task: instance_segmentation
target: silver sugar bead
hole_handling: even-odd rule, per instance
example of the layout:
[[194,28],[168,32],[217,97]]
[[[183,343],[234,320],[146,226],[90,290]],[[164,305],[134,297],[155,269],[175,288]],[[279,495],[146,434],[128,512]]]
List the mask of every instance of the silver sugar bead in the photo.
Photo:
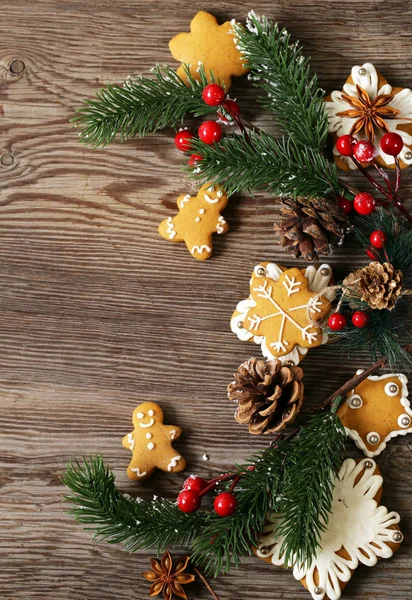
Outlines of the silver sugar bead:
[[321,275],[326,277],[327,276],[330,274],[330,269],[326,267],[324,267],[320,269],[320,273]]
[[368,460],[364,462],[364,467],[367,469],[373,468],[374,464],[372,461]]
[[393,384],[389,386],[389,391],[392,393],[396,394],[398,390],[398,386],[395,384]]
[[404,158],[407,160],[412,160],[412,153],[411,151],[404,153]]
[[401,419],[401,423],[404,427],[408,427],[406,426],[410,425],[411,421],[410,417],[406,416]]
[[285,366],[291,367],[295,366],[295,365],[294,361],[290,360],[286,361],[285,364],[284,362]]
[[243,322],[239,321],[237,325],[239,329],[243,329]]
[[266,275],[266,269],[263,267],[259,267],[257,270],[257,274],[258,276],[262,276]]
[[404,538],[403,534],[399,531],[395,531],[392,537],[393,541],[396,543],[400,543],[402,542]]
[[380,440],[380,436],[378,434],[372,433],[373,434],[368,434],[367,439],[368,443],[372,445],[376,445],[378,444]]
[[358,74],[359,76],[363,76],[366,75],[366,69],[362,67],[358,69]]
[[361,407],[363,403],[362,399],[358,396],[355,396],[350,399],[349,398],[348,404],[350,408],[352,408],[357,409]]
[[314,593],[317,595],[321,595],[323,593],[323,589],[319,586],[318,586],[314,588]]
[[259,548],[260,553],[263,555],[267,555],[269,552],[268,547],[264,547],[266,546]]

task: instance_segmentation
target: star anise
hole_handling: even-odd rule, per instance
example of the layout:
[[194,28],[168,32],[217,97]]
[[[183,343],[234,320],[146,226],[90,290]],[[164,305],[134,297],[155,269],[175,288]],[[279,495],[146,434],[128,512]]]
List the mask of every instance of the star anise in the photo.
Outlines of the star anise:
[[388,105],[393,99],[395,94],[380,94],[373,100],[371,100],[368,92],[358,85],[356,85],[357,96],[352,96],[342,93],[341,98],[354,108],[337,113],[337,116],[356,119],[349,134],[354,135],[359,132],[364,128],[368,139],[373,143],[375,134],[374,126],[386,133],[389,132],[385,119],[395,118],[401,111]]
[[186,570],[189,560],[189,555],[179,561],[173,567],[173,560],[170,552],[166,550],[160,562],[155,559],[151,559],[151,564],[152,570],[142,574],[148,581],[152,582],[148,596],[156,596],[162,593],[164,600],[171,600],[175,596],[187,600],[187,596],[182,586],[191,583],[195,580],[195,576],[184,572]]

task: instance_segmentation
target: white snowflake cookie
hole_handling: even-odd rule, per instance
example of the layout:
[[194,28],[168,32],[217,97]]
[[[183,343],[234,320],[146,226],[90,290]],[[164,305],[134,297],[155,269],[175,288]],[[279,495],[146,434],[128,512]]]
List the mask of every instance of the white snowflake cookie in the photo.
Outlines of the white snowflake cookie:
[[[379,559],[390,558],[398,548],[404,537],[397,526],[400,520],[399,513],[391,512],[380,504],[383,480],[376,463],[369,459],[363,459],[358,462],[352,459],[347,459],[343,463],[335,480],[332,507],[328,522],[321,536],[318,552],[311,564],[303,566],[295,564],[293,568],[293,576],[307,588],[314,600],[339,600],[343,589],[349,581],[353,572],[359,565],[374,566]],[[276,532],[282,517],[276,513],[269,517],[256,552],[258,557],[273,565],[284,566],[284,555],[281,551],[283,537]]]
[[309,348],[313,348],[327,342],[327,335],[318,323],[322,319],[331,311],[331,302],[336,294],[330,286],[332,278],[332,268],[328,265],[324,264],[317,268],[312,265],[304,269],[293,268],[289,269],[273,263],[261,263],[254,268],[250,282],[250,296],[238,303],[237,307],[231,318],[231,328],[241,341],[250,341],[261,345],[263,356],[269,359],[277,358],[284,362],[298,364],[306,354]]
[[[347,434],[364,453],[368,457],[379,455],[385,448],[388,441],[394,437],[412,432],[412,412],[408,398],[407,377],[402,374],[388,374],[381,376],[370,376],[349,393],[346,400],[340,408],[338,414]],[[358,370],[356,374],[360,374],[363,370]]]

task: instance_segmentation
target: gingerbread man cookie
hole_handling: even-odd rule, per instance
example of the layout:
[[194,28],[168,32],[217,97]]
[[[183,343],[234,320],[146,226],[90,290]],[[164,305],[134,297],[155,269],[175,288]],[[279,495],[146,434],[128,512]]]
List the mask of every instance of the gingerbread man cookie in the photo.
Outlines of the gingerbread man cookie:
[[[360,384],[347,396],[346,401],[339,409],[338,414],[347,434],[364,453],[368,457],[379,455],[385,448],[388,441],[395,436],[408,434],[412,432],[412,412],[408,398],[407,377],[402,374],[388,374],[381,376],[370,376]],[[356,374],[360,374],[363,370],[358,370]]]
[[[195,79],[199,80],[198,66],[202,63],[209,81],[211,70],[215,81],[219,81],[228,90],[231,84],[231,76],[242,76],[249,71],[243,65],[242,55],[235,45],[232,23],[228,21],[220,25],[214,16],[204,11],[200,11],[191,21],[190,33],[180,33],[169,42],[169,48],[174,58],[182,63],[190,66],[190,72]],[[181,65],[176,72],[186,82],[187,76]]]
[[318,268],[310,266],[302,270],[296,268],[288,269],[273,263],[261,263],[255,267],[250,282],[250,297],[239,302],[231,320],[231,329],[241,340],[254,342],[261,345],[263,355],[269,359],[277,358],[284,362],[298,364],[308,350],[327,342],[327,335],[316,323],[330,312],[334,291],[329,288],[332,277],[332,271],[329,265],[322,265]]
[[180,212],[174,217],[169,217],[160,224],[159,233],[164,239],[174,242],[185,242],[188,249],[192,256],[198,260],[207,260],[212,254],[212,233],[222,234],[228,231],[229,227],[224,218],[220,213],[226,206],[228,202],[228,197],[225,191],[218,185],[209,182],[201,187],[196,196],[182,195],[177,199],[177,206]]
[[134,431],[124,437],[122,443],[124,447],[132,451],[133,456],[127,471],[128,477],[133,480],[143,480],[149,477],[158,468],[166,472],[182,472],[186,466],[186,461],[172,446],[172,442],[180,437],[182,432],[179,427],[163,424],[164,417],[161,407],[153,402],[144,402],[134,410],[133,417]]

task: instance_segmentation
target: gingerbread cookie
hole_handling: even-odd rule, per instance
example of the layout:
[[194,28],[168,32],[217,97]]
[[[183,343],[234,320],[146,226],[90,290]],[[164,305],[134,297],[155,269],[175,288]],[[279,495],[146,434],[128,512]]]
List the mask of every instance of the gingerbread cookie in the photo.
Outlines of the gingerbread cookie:
[[[400,168],[405,168],[412,164],[412,92],[409,88],[392,87],[379,71],[370,63],[366,63],[361,66],[357,65],[352,68],[351,73],[343,87],[343,91],[333,91],[326,99],[326,108],[328,115],[328,125],[329,133],[333,135],[335,144],[339,136],[348,134],[353,135],[356,140],[367,139],[375,144],[377,152],[377,162],[382,166],[395,169],[395,158],[387,154],[380,148],[380,141],[384,132],[395,132],[402,137],[404,144],[403,148],[399,155]],[[335,145],[333,151],[336,164],[344,171],[354,170],[358,168],[349,157],[341,156]]]
[[[408,434],[412,432],[412,412],[408,398],[407,378],[402,374],[388,374],[381,376],[370,376],[360,384],[348,395],[345,403],[340,407],[338,414],[347,434],[368,457],[379,455],[385,448],[388,441],[395,436]],[[363,370],[358,370],[356,374],[360,374]]]
[[124,437],[122,443],[124,447],[132,451],[133,457],[128,467],[127,474],[130,479],[141,481],[149,477],[158,468],[166,472],[182,472],[186,466],[186,461],[172,446],[172,442],[180,437],[182,432],[179,427],[163,424],[163,412],[159,405],[153,402],[144,402],[133,411],[133,419],[134,431]]
[[250,297],[238,303],[237,307],[231,318],[231,330],[242,340],[252,341],[261,345],[263,355],[269,359],[277,358],[284,362],[298,364],[308,350],[327,342],[327,334],[316,323],[330,312],[334,293],[333,289],[327,289],[332,279],[332,271],[329,265],[322,265],[318,268],[310,266],[302,270],[295,268],[289,269],[273,263],[261,263],[255,267],[250,282]]
[[204,11],[200,11],[192,20],[190,26],[190,33],[180,33],[169,42],[169,48],[174,58],[182,63],[176,73],[186,82],[187,76],[183,68],[183,64],[190,65],[190,72],[195,79],[199,80],[199,64],[203,65],[206,75],[210,81],[210,72],[212,71],[215,81],[225,86],[226,91],[230,88],[232,76],[241,76],[249,71],[243,65],[242,55],[234,43],[233,26],[229,21],[219,25],[216,17]]
[[[373,460],[365,459],[358,461],[347,459],[343,463],[334,483],[332,509],[320,539],[320,546],[314,559],[311,564],[293,566],[293,576],[307,588],[314,600],[339,600],[343,589],[347,584],[358,565],[374,566],[379,559],[390,558],[399,547],[403,537],[398,526],[400,519],[398,512],[388,512],[386,507],[380,505],[383,480],[377,465]],[[281,521],[281,515],[274,514],[269,517],[255,554],[270,564],[284,566],[284,554],[282,550],[283,537],[277,534],[277,529]]]
[[220,213],[226,206],[228,202],[228,197],[225,191],[218,185],[207,183],[201,187],[196,196],[182,195],[177,199],[177,206],[180,212],[174,217],[169,217],[160,224],[159,233],[164,239],[174,242],[185,242],[188,249],[192,256],[198,260],[207,260],[212,254],[212,233],[222,234],[228,231],[229,227],[224,218]]

